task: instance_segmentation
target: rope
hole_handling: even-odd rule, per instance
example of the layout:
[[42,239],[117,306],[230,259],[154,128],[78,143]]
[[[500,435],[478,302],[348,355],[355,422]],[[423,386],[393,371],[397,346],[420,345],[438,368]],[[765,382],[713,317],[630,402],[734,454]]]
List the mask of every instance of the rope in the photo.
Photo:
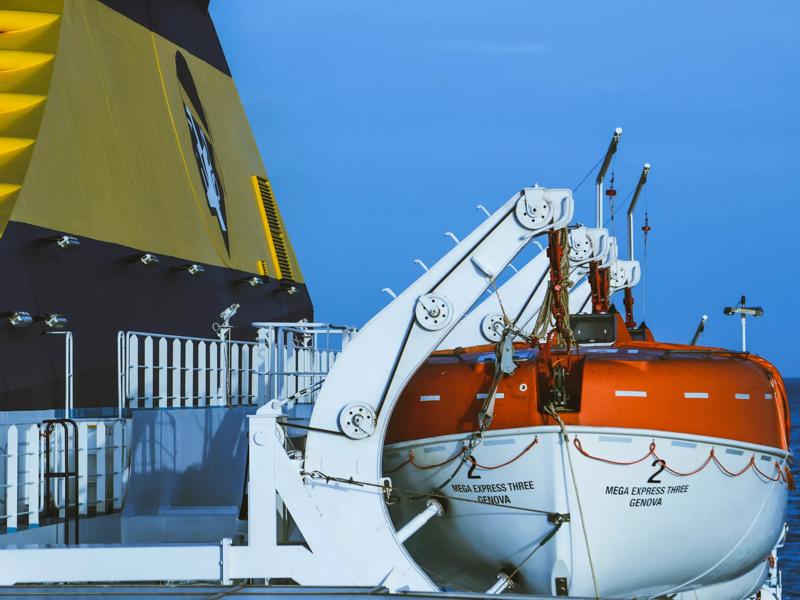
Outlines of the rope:
[[593,172],[594,172],[604,159],[604,154],[590,169],[584,176],[577,185],[573,187],[573,194],[578,191],[583,184]]
[[566,443],[565,447],[572,480],[577,502],[580,518],[582,531],[587,551],[587,555],[592,578],[595,598],[600,599],[600,594],[589,542],[585,519],[572,460],[569,444],[569,439],[566,427],[563,421],[555,410],[550,404],[546,407],[547,412],[553,416],[558,423],[564,440]]
[[[536,338],[546,339],[552,325],[551,318],[554,314],[554,308],[558,311],[564,324],[564,331],[559,331],[565,338],[562,342],[570,345],[573,337],[569,322],[569,310],[564,307],[569,307],[569,290],[572,284],[568,277],[569,271],[569,236],[566,229],[557,231],[558,243],[562,250],[561,263],[560,262],[562,277],[557,281],[550,280],[544,299],[533,328],[533,333]],[[550,253],[555,250],[549,249]],[[558,291],[554,288],[559,287]]]
[[[467,447],[465,446],[456,454],[442,462],[429,465],[420,465],[415,462],[415,458],[413,450],[409,450],[409,458],[392,469],[384,472],[387,474],[392,474],[398,471],[406,465],[410,465],[420,470],[427,470],[444,466],[450,463],[467,452]],[[538,436],[536,436],[533,441],[514,457],[509,460],[497,465],[489,466],[480,464],[471,454],[465,459],[468,460],[478,468],[482,470],[495,470],[512,464],[523,456],[539,443]]]
[[470,456],[470,461],[478,468],[482,470],[493,470],[501,468],[507,466],[511,464],[520,458],[535,446],[538,442],[538,436],[536,436],[532,442],[525,448],[521,452],[511,459],[503,463],[494,466],[490,466],[480,465],[474,457]]
[[628,466],[640,463],[647,459],[652,457],[661,463],[666,471],[676,476],[683,477],[693,476],[707,467],[710,463],[714,462],[724,474],[730,477],[737,477],[752,469],[765,479],[771,482],[783,481],[789,484],[789,479],[784,471],[784,467],[777,461],[773,464],[778,475],[773,478],[759,469],[756,463],[755,454],[753,454],[747,464],[740,470],[736,472],[730,470],[719,460],[713,447],[711,449],[708,456],[698,468],[687,472],[681,472],[672,467],[656,453],[656,442],[652,441],[646,454],[640,458],[629,461],[619,461],[608,459],[593,455],[584,449],[580,440],[576,436],[572,443],[580,453],[590,459],[609,464],[623,466]]
[[389,471],[385,471],[386,474],[392,474],[398,471],[403,467],[409,464],[420,470],[427,470],[444,466],[448,464],[464,454],[467,450],[467,448],[462,446],[461,450],[451,457],[442,462],[430,465],[419,465],[415,463],[413,450],[409,450],[409,454],[408,459]]

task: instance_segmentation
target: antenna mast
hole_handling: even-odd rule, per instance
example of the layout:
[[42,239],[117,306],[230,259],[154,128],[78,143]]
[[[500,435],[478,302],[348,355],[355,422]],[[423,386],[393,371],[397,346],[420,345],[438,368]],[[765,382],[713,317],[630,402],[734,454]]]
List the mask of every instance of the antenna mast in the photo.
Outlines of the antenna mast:
[[622,128],[617,127],[615,130],[599,171],[596,181],[596,214],[597,222],[596,227],[603,228],[603,181],[611,162],[612,157],[616,153],[618,144],[623,131]]
[[633,221],[633,213],[640,194],[643,188],[646,183],[650,168],[650,163],[645,163],[632,199],[627,211],[628,223],[629,260],[634,260],[634,244]]

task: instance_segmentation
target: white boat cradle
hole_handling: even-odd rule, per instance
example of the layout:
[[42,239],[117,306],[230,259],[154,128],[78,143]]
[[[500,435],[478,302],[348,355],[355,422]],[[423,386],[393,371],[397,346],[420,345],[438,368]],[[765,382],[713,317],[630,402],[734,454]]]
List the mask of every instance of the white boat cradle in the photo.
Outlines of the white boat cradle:
[[[403,544],[448,509],[433,498],[403,526],[395,529],[386,507],[393,482],[382,474],[384,439],[392,409],[409,378],[467,314],[503,270],[535,236],[566,226],[572,218],[573,202],[569,189],[523,188],[373,318],[361,331],[318,324],[258,324],[258,341],[252,344],[138,333],[120,334],[120,413],[133,413],[131,428],[148,415],[166,415],[167,422],[184,409],[183,414],[247,411],[248,466],[246,530],[215,543],[156,543],[7,547],[0,548],[0,585],[35,582],[216,581],[225,584],[248,579],[290,579],[304,586],[382,586],[392,592],[412,591],[431,593],[441,591],[413,559]],[[508,590],[513,581],[503,572],[486,584],[487,593],[498,594]],[[293,425],[307,432],[304,448],[293,448],[286,430]],[[569,523],[569,504],[548,515],[561,525]],[[559,551],[583,564],[566,539],[556,543]],[[635,269],[630,264],[624,285],[636,285]],[[720,590],[708,594],[692,589],[690,597],[717,598]],[[138,458],[130,459],[131,478],[137,477]],[[302,535],[303,544],[286,543],[298,535]],[[337,342],[326,346],[324,336],[337,337]],[[539,309],[519,302],[519,310]],[[176,515],[163,514],[160,523]]]

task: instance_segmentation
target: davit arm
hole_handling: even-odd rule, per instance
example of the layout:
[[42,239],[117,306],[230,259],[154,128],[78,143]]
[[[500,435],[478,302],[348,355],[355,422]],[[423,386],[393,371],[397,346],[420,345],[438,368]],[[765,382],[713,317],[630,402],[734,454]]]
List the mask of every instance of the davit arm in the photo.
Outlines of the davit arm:
[[[382,449],[390,415],[400,393],[411,376],[447,335],[497,276],[536,234],[565,227],[573,215],[572,193],[565,189],[526,188],[514,196],[380,312],[351,340],[329,373],[314,408],[306,445],[305,472],[321,471],[330,476],[382,483]],[[316,479],[306,479],[306,488],[333,535],[347,540],[338,551],[347,553],[345,560],[368,582],[385,585],[390,589],[432,590],[435,586],[414,562],[396,537],[381,490]]]

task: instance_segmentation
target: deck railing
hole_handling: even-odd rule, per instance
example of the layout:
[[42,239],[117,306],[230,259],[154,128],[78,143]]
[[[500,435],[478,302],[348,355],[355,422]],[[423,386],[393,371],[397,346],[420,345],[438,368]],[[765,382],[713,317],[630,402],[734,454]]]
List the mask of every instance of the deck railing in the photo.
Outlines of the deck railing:
[[354,333],[355,329],[316,323],[253,323],[258,331],[257,342],[234,341],[139,332],[119,332],[118,337],[118,386],[119,416],[126,414],[126,409],[135,409],[254,405],[273,399],[282,399],[292,396],[297,403],[313,403],[316,391],[344,346]]
[[[44,480],[46,444],[50,444],[52,466],[61,471],[74,471],[72,446],[69,453],[64,452],[65,439],[58,427],[49,438],[44,438],[44,425],[36,423],[0,425],[0,527],[4,526],[5,532],[12,532],[21,527],[39,527],[41,517],[50,514],[64,515],[65,492],[63,479]],[[78,512],[84,515],[90,513],[104,513],[120,509],[123,503],[129,457],[129,430],[125,421],[117,419],[76,419],[78,430]],[[49,484],[52,506],[44,506],[45,488]],[[64,458],[66,453],[70,462],[65,469]]]

